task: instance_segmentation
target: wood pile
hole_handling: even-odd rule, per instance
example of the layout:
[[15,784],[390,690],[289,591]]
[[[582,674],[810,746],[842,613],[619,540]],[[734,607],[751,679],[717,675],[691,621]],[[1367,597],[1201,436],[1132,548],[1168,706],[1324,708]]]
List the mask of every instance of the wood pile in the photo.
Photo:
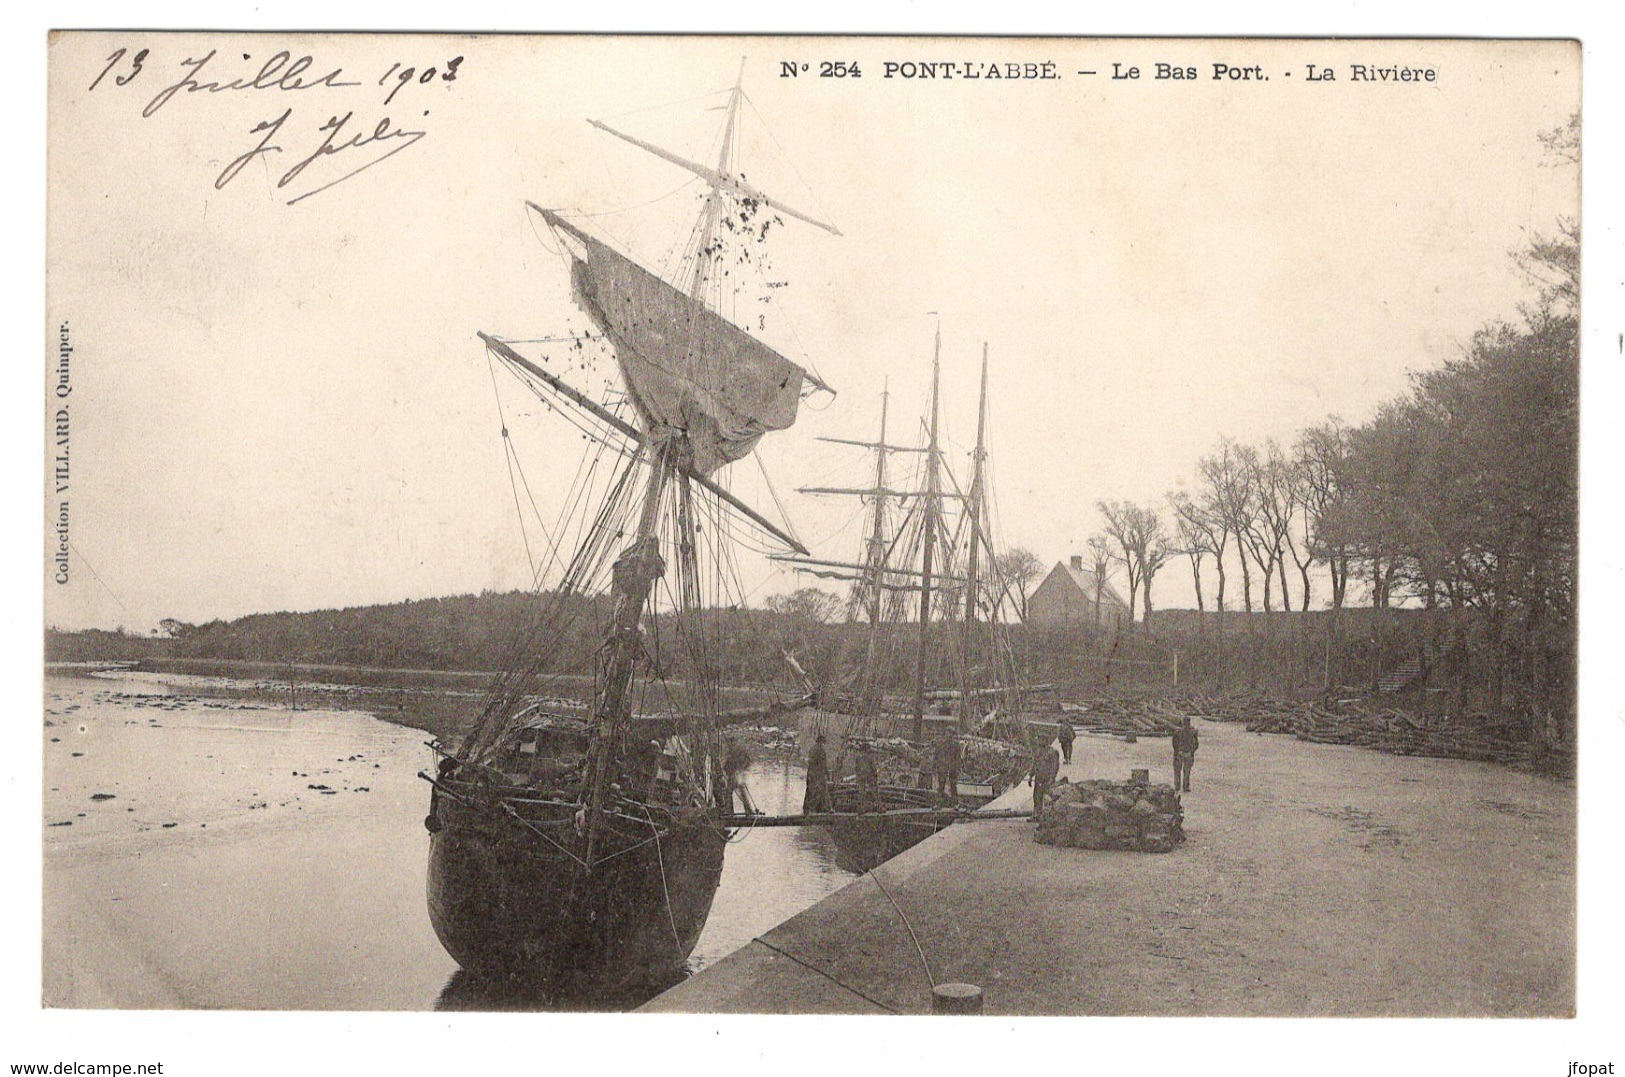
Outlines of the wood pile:
[[1178,702],[1185,712],[1193,717],[1214,721],[1247,723],[1250,728],[1253,723],[1265,723],[1287,719],[1297,714],[1304,704],[1304,700],[1238,694],[1221,696],[1193,695]]
[[1180,700],[1151,697],[1138,699],[1101,698],[1082,703],[1061,702],[1061,710],[1078,731],[1105,733],[1115,735],[1134,734],[1138,736],[1170,736],[1185,715],[1191,712]]
[[1129,700],[1105,699],[1061,705],[1078,731],[1096,731],[1117,735],[1168,736],[1183,716],[1244,724],[1250,732],[1288,734],[1313,743],[1355,745],[1392,754],[1492,762],[1513,766],[1530,762],[1530,747],[1514,727],[1490,724],[1481,716],[1463,718],[1428,714],[1382,704],[1345,688],[1345,694],[1310,700],[1235,695],[1152,698]]
[[1518,764],[1528,762],[1529,745],[1506,729],[1439,716],[1421,714],[1397,708],[1378,706],[1362,698],[1341,698],[1237,709],[1240,713],[1226,719],[1245,721],[1250,732],[1289,734],[1307,742],[1361,746],[1391,754]]
[[1099,850],[1112,849],[1167,853],[1186,839],[1182,829],[1183,813],[1179,798],[1171,785],[1092,780],[1074,784],[1063,781],[1048,793],[1043,811],[1037,822],[1035,841],[1044,844]]

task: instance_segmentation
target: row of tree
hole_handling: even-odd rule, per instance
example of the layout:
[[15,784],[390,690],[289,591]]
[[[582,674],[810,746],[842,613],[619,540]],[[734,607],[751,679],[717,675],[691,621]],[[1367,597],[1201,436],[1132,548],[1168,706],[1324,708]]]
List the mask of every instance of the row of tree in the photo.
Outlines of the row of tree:
[[[1097,571],[1109,562],[1125,576],[1131,611],[1151,622],[1153,583],[1162,568],[1182,557],[1188,564],[1199,610],[1207,610],[1209,581],[1217,610],[1240,609],[1309,609],[1318,601],[1334,611],[1361,597],[1378,609],[1400,603],[1447,611],[1439,647],[1464,652],[1491,685],[1491,695],[1547,705],[1572,692],[1577,560],[1579,235],[1576,222],[1564,218],[1553,234],[1537,236],[1513,258],[1534,284],[1534,297],[1514,321],[1495,322],[1478,331],[1457,359],[1412,375],[1410,391],[1383,404],[1368,422],[1354,426],[1335,416],[1301,431],[1292,441],[1248,445],[1227,436],[1197,462],[1194,481],[1156,506],[1104,499],[1097,504],[1104,526],[1092,541]],[[1558,164],[1578,160],[1578,121],[1542,137]]]

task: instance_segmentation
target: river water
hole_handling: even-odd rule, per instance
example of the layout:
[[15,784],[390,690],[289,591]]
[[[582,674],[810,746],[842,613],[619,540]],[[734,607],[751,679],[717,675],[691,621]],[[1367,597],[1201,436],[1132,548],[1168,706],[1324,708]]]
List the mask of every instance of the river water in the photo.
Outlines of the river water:
[[[432,933],[424,903],[427,785],[416,776],[434,763],[423,733],[350,710],[300,710],[234,693],[225,679],[120,672],[46,678],[44,761],[44,998],[47,1006],[111,1008],[343,1009],[509,1008],[528,1006],[525,998],[491,997],[465,982]],[[690,960],[690,970],[704,968],[855,878],[837,865],[830,835],[818,828],[765,828],[735,833],[710,919]],[[804,780],[799,763],[763,758],[744,774],[755,804],[769,814],[799,810]]]

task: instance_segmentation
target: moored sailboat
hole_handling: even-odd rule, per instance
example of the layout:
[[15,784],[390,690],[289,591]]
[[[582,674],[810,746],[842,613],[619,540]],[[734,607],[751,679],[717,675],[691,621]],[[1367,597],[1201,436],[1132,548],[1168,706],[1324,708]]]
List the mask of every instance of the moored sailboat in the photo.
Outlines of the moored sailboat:
[[[742,90],[730,91],[720,157],[713,169],[681,157],[593,120],[594,126],[696,174],[709,185],[681,288],[560,214],[531,205],[570,256],[571,291],[595,329],[594,337],[612,352],[625,392],[618,406],[594,400],[499,337],[479,334],[493,359],[586,434],[591,445],[562,526],[549,534],[551,588],[539,588],[534,620],[513,640],[508,661],[479,713],[457,745],[442,745],[426,824],[431,833],[427,897],[432,925],[446,949],[466,970],[534,983],[544,993],[577,1001],[621,997],[674,981],[703,930],[722,870],[732,805],[722,728],[804,700],[781,700],[743,715],[727,713],[705,611],[721,606],[730,573],[706,558],[741,522],[790,549],[806,550],[782,528],[746,505],[712,477],[749,453],[766,434],[792,426],[803,394],[823,386],[814,374],[740,328],[705,301],[721,247],[718,229],[747,232],[751,218],[771,212],[834,229],[746,184],[732,163]],[[569,700],[569,677],[587,677],[587,699]],[[579,536],[566,558],[551,536]]]
[[[868,448],[876,456],[873,483],[867,487],[805,487],[804,494],[860,496],[869,502],[870,516],[862,562],[849,563],[792,555],[776,558],[814,576],[847,580],[854,584],[848,610],[868,619],[865,652],[856,679],[859,690],[844,701],[842,747],[860,759],[853,777],[829,785],[829,807],[848,816],[833,827],[844,865],[862,870],[898,854],[954,820],[953,812],[970,812],[988,803],[1024,775],[1027,752],[1021,743],[1013,665],[997,623],[1004,592],[998,587],[985,496],[987,357],[984,349],[977,435],[969,491],[960,491],[943,459],[939,430],[941,332],[935,338],[925,444],[919,447],[887,443],[888,394],[883,394],[879,440],[822,439]],[[886,714],[880,666],[883,635],[897,636],[911,630],[912,714]],[[888,477],[887,458],[896,453],[922,454],[918,487],[902,490]],[[928,676],[945,649],[957,690],[929,690]],[[911,625],[899,615],[910,601],[918,603]],[[954,527],[944,506],[951,501],[962,507]],[[890,504],[903,505],[902,520],[890,526]],[[992,684],[979,683],[993,667]]]

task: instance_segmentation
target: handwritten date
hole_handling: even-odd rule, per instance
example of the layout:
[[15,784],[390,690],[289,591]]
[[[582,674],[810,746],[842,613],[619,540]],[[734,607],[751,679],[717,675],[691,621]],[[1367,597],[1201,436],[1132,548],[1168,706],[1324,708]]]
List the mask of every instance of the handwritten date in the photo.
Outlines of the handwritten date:
[[[282,50],[263,60],[257,68],[231,69],[231,61],[220,59],[218,48],[184,60],[164,74],[145,74],[163,67],[146,47],[133,52],[121,47],[112,53],[87,89],[92,93],[102,86],[122,88],[139,79],[149,83],[158,77],[166,80],[140,111],[148,121],[177,99],[245,92],[312,93],[323,98],[366,83],[346,77],[342,66],[318,67],[315,57]],[[292,150],[297,160],[275,181],[278,191],[295,184],[318,184],[288,201],[289,206],[331,188],[412,146],[426,136],[427,130],[398,127],[387,115],[369,129],[364,122],[354,123],[356,112],[334,110],[312,135],[321,140],[312,151]],[[292,105],[273,118],[259,122],[249,132],[259,140],[232,160],[215,178],[214,188],[223,189],[254,161],[286,153],[298,126]],[[392,64],[374,84],[387,90],[382,103],[387,108],[406,87],[455,82],[464,57],[459,55],[428,66]],[[344,161],[331,167],[324,164],[342,155]],[[249,64],[252,55],[243,53],[242,61]]]

